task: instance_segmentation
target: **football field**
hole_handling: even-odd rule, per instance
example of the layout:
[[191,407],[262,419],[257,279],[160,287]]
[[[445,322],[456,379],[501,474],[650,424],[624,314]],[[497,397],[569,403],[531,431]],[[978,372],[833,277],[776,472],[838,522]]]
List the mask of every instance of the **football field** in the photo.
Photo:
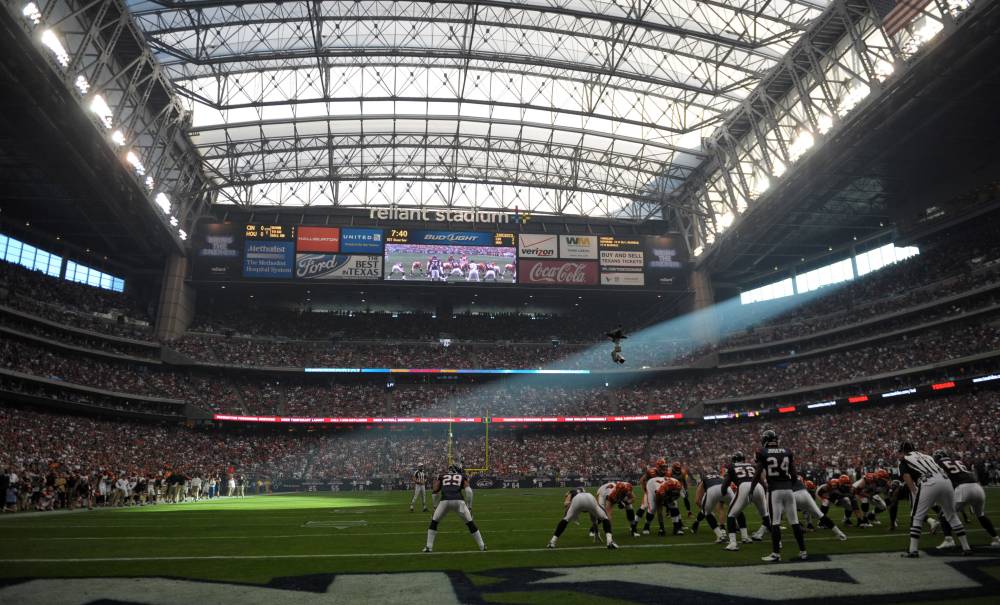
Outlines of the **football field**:
[[[901,530],[889,531],[885,513],[882,525],[867,529],[848,528],[849,541],[838,542],[828,530],[807,533],[809,561],[800,562],[790,530],[784,533],[786,563],[762,564],[759,558],[770,551],[769,542],[746,544],[736,553],[724,552],[705,523],[697,535],[630,538],[621,510],[613,520],[619,551],[610,551],[587,537],[587,523],[571,524],[554,551],[543,548],[563,513],[561,489],[476,490],[473,513],[490,550],[479,553],[464,524],[454,515],[442,519],[433,554],[422,553],[430,514],[408,511],[408,492],[351,492],[272,495],[124,509],[0,516],[0,603],[170,603],[209,599],[247,603],[408,603],[424,601],[436,603],[628,603],[821,602],[834,599],[841,603],[996,603],[1000,588],[1000,552],[985,547],[989,537],[972,519],[969,537],[978,552],[971,558],[930,552],[942,537],[925,535],[921,544],[925,555],[915,561],[898,557],[906,543],[907,510],[900,510]],[[990,489],[990,515],[1000,522],[1000,490]],[[751,506],[748,512],[751,530],[760,525]],[[839,523],[843,514],[836,508],[832,518]]]
[[[390,274],[391,268],[397,262],[402,263],[407,274],[406,281],[430,281],[427,269],[428,254],[396,252],[389,255],[387,254],[384,268],[386,280],[403,281],[402,276]],[[468,257],[470,262],[485,263],[491,262],[496,264],[502,272],[506,264],[516,264],[515,259],[509,256],[481,254],[472,254]],[[503,276],[497,275],[497,283],[514,283],[515,277],[512,273]],[[414,261],[422,262],[422,273],[418,275],[410,274],[411,266]],[[448,276],[448,282],[465,282],[467,279]],[[480,280],[485,275],[481,271]],[[446,256],[441,260],[447,260]]]

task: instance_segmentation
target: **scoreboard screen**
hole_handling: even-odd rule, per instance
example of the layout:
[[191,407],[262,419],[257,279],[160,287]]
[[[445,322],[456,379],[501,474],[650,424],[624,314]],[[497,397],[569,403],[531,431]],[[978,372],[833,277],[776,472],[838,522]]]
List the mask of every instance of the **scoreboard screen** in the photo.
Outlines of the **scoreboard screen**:
[[245,230],[245,239],[250,240],[264,240],[277,241],[294,240],[296,235],[296,227],[284,225],[263,225],[247,224]]
[[609,236],[600,236],[598,241],[599,249],[606,250],[643,251],[644,243],[642,236],[625,237]]

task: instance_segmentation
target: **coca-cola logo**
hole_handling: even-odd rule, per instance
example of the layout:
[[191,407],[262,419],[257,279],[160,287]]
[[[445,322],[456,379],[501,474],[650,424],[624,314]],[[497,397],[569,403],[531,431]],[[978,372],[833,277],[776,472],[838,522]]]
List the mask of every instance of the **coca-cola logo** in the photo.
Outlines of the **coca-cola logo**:
[[526,282],[531,283],[537,283],[567,285],[584,285],[596,283],[596,268],[593,263],[577,262],[538,262],[530,265],[526,274]]

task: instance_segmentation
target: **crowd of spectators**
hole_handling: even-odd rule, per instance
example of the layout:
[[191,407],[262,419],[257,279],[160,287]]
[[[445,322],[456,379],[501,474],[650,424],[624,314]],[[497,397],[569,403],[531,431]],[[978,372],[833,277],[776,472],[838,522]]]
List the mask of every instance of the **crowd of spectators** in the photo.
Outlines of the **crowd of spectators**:
[[[249,485],[262,478],[270,480],[405,479],[420,462],[433,471],[443,469],[449,452],[445,428],[367,429],[304,432],[197,429],[157,423],[100,420],[3,405],[0,409],[0,472],[7,485],[6,502],[15,509],[50,509],[57,506],[144,504],[136,484],[167,483],[171,475],[196,478],[221,484],[239,476]],[[754,452],[764,427],[776,429],[782,444],[794,450],[799,470],[819,480],[846,472],[855,474],[876,468],[895,469],[899,442],[906,438],[925,451],[944,448],[977,469],[984,484],[997,481],[1000,470],[1000,405],[993,391],[979,391],[901,403],[854,408],[840,412],[674,426],[581,427],[574,425],[526,428],[510,426],[490,432],[488,474],[505,478],[546,477],[617,477],[635,479],[646,465],[660,457],[683,463],[695,475],[724,466],[735,451]],[[482,431],[466,427],[454,433],[451,456],[468,468],[485,468],[486,439]],[[113,493],[121,479],[125,480],[124,502]],[[89,490],[94,497],[79,499],[77,489]]]
[[152,340],[150,331],[151,319],[148,305],[130,292],[119,293],[51,277],[12,263],[0,262],[0,304],[60,323],[107,334],[143,340]]

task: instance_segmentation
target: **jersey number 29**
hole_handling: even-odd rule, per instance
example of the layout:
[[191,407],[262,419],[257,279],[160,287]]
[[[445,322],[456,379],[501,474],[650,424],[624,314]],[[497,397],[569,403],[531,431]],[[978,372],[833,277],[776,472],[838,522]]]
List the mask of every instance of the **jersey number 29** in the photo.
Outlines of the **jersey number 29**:
[[447,486],[461,486],[462,482],[462,475],[458,474],[449,474],[442,476],[442,485]]

